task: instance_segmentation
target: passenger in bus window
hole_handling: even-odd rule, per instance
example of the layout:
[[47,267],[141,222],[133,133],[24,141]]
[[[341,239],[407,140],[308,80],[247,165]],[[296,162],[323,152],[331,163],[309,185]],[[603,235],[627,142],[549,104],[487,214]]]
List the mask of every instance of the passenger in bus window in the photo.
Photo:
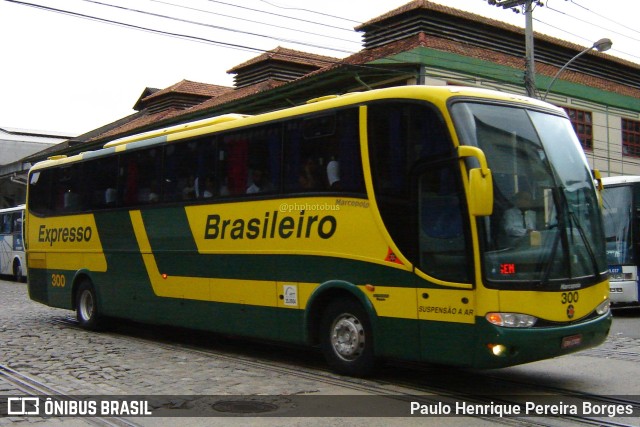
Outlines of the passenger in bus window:
[[105,191],[105,205],[109,207],[114,206],[115,206],[117,198],[117,190],[114,188],[107,188]]
[[263,170],[259,169],[254,169],[251,175],[251,179],[252,183],[247,189],[246,194],[252,194],[270,191],[271,187],[268,181],[266,174]]
[[203,188],[202,197],[205,198],[209,198],[213,197],[215,193],[215,189],[214,182],[212,177],[209,176],[205,178],[204,190]]
[[327,178],[330,189],[337,190],[341,188],[340,177],[340,166],[338,161],[334,158],[327,164]]
[[513,207],[505,211],[502,222],[502,228],[505,235],[504,243],[507,245],[512,245],[519,239],[528,235],[532,231],[536,230],[536,212],[532,209],[533,205],[533,200],[531,194],[527,191],[520,191],[515,195]]
[[139,201],[147,201],[151,203],[155,203],[159,201],[159,187],[158,183],[154,180],[152,180],[150,188],[148,193],[146,196],[146,200],[144,195],[140,196],[140,197]]
[[299,183],[300,189],[305,190],[316,190],[321,188],[321,181],[322,183],[321,173],[319,169],[319,162],[310,157],[305,160],[299,178]]
[[183,188],[182,192],[182,196],[183,200],[187,200],[194,199],[196,194],[195,189],[196,191],[195,184],[195,179],[193,175],[189,175],[186,186]]
[[64,205],[63,205],[66,210],[76,210],[80,208],[80,196],[76,193],[70,189],[68,189],[64,194]]

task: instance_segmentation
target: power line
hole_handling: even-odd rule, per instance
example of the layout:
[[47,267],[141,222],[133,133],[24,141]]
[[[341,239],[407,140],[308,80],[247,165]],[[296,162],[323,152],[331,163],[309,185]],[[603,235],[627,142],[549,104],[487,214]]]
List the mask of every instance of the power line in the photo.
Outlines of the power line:
[[636,33],[640,33],[637,29],[630,27],[627,26],[623,24],[613,20],[603,15],[593,11],[590,9],[584,6],[579,4],[574,0],[570,0],[570,2],[578,7],[583,9],[599,17],[629,30]]
[[317,33],[289,27],[282,26],[261,21],[253,20],[243,17],[239,17],[218,12],[214,12],[202,9],[172,3],[160,0],[149,0],[149,1],[175,7],[217,16],[229,18],[271,27],[281,29],[297,32],[305,34],[337,40],[352,43],[361,43],[357,41],[338,37],[330,35]]
[[[49,11],[119,26],[157,34],[167,36],[234,49],[245,51],[260,53],[265,53],[269,51],[244,45],[225,42],[199,37],[140,26],[71,11],[15,0],[4,0],[13,3],[33,7]],[[489,64],[483,65],[475,64],[477,70],[486,76],[498,79],[511,78],[520,76],[520,71],[515,75],[511,72],[505,71],[498,65]],[[401,74],[406,74],[406,70],[399,70],[388,67],[379,67],[370,65],[354,64],[350,65],[363,69],[383,71],[384,73]],[[307,59],[305,55],[285,54],[281,55],[288,56],[294,59]],[[341,61],[320,60],[328,65],[335,65],[342,64]],[[409,57],[413,56],[417,59],[424,56],[424,54],[405,52]],[[398,64],[406,64],[407,60],[399,60],[392,58],[388,58],[390,62],[394,62]],[[449,64],[467,64],[467,62],[462,60],[449,60]],[[93,3],[103,4],[96,0],[83,0]],[[330,49],[323,46],[313,46],[324,49]],[[128,10],[133,10],[129,8],[122,8]]]
[[[79,13],[16,0],[4,0],[13,3],[59,13],[133,29],[186,40],[215,45],[232,49],[266,54],[267,50],[234,43],[224,42],[203,37],[199,37],[141,26]],[[478,74],[497,79],[505,79],[522,78],[522,71],[512,72],[499,65],[488,63],[484,65],[475,64]],[[181,19],[151,12],[147,12],[125,7],[113,5],[94,0],[82,0],[92,3],[163,18],[181,21],[190,24],[201,25],[238,33],[253,34],[223,27],[213,26],[194,21]],[[351,64],[362,69],[375,70],[395,74],[406,74],[406,70],[400,70],[389,67],[382,67],[369,65]],[[390,62],[394,62],[398,64],[405,64],[414,56],[418,64],[420,57],[431,56],[427,53],[405,52],[405,60],[396,59],[391,57],[386,59]],[[455,64],[467,65],[468,61],[449,59],[449,67]],[[283,54],[294,59],[307,59],[305,55]],[[320,60],[328,65],[336,65],[344,63],[340,61]],[[309,46],[321,49],[332,50],[329,47],[311,44],[305,44]],[[295,41],[291,43],[304,44]],[[441,66],[445,70],[445,63]],[[168,3],[155,0],[160,3]],[[354,52],[342,51],[348,53]]]
[[[593,44],[593,40],[565,30],[565,29],[558,27],[541,20],[534,18],[534,21],[552,28],[557,30],[585,41],[589,44]],[[625,52],[618,49],[612,48],[611,50],[628,56],[640,59],[640,56]]]
[[586,23],[595,27],[606,30],[606,31],[626,37],[634,41],[640,42],[640,39],[634,38],[622,33],[604,27],[594,23],[577,17],[562,11],[553,8],[547,5],[547,9],[565,16],[570,18],[581,22]]
[[347,29],[347,28],[330,25],[324,23],[302,19],[266,11],[247,7],[221,1],[217,0],[206,0],[212,3],[222,4],[228,6],[256,12],[264,13],[269,15],[276,16],[288,19],[292,19],[298,21],[309,23],[336,29],[343,31],[348,31],[352,33],[353,29]]
[[334,19],[343,20],[357,25],[361,23],[358,21],[343,17],[324,13],[308,9],[302,8],[284,6],[273,3],[266,0],[259,0],[262,2],[276,8],[290,10],[294,10],[306,12],[322,16],[329,17]]
[[89,20],[128,28],[136,30],[183,39],[217,45],[224,47],[228,47],[257,52],[264,52],[264,50],[247,46],[208,39],[201,37],[187,35],[160,30],[122,22],[71,11],[15,0],[3,0],[7,2],[61,14]]
[[291,40],[262,34],[234,29],[226,27],[189,20],[141,10],[123,6],[115,5],[94,0],[81,0],[83,1],[94,4],[146,15],[195,25],[215,29],[248,35],[256,37],[266,38],[283,42],[293,43],[298,45],[323,49],[350,54],[355,53],[352,51],[348,51],[344,50],[295,40]]
[[[3,0],[11,3],[75,17],[137,30],[171,37],[215,45],[228,48],[259,53],[267,53],[268,50],[256,48],[249,46],[209,39],[202,37],[194,36],[161,30],[122,22],[77,12],[70,11],[37,4],[25,2],[17,0]],[[357,68],[381,71],[387,73],[406,74],[406,71],[361,64],[346,64]],[[301,59],[305,60],[309,57],[303,54],[286,53],[280,53],[281,56],[296,59]],[[339,60],[336,61],[328,59],[316,58],[317,62],[322,62],[328,65],[340,65],[344,63]]]

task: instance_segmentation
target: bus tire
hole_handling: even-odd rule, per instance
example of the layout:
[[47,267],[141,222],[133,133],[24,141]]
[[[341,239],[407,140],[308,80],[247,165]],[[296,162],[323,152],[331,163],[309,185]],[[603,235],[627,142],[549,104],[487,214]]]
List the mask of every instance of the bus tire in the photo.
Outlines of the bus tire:
[[18,282],[22,282],[22,267],[20,261],[16,259],[13,264],[13,277],[14,281]]
[[76,296],[76,316],[80,326],[84,329],[96,331],[101,329],[101,322],[96,294],[94,287],[90,281],[85,279],[79,285]]
[[371,323],[367,314],[363,308],[358,302],[348,299],[336,299],[329,304],[323,314],[320,325],[320,343],[323,354],[330,367],[337,373],[352,376],[364,376],[370,374],[375,366],[375,357],[373,345],[373,337]]

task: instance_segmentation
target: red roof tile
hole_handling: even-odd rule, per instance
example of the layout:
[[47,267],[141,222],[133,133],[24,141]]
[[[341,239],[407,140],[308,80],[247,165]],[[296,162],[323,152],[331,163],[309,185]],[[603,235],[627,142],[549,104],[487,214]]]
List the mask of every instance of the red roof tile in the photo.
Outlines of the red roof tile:
[[[365,31],[369,28],[389,19],[417,9],[423,9],[440,13],[472,21],[495,28],[524,35],[525,30],[520,27],[472,13],[449,7],[426,0],[415,0],[355,27],[355,31]],[[534,32],[535,39],[579,52],[587,47],[556,38],[540,33]],[[600,56],[614,62],[640,69],[640,65],[636,63],[595,51],[593,51],[589,54]]]
[[266,52],[228,70],[227,73],[236,73],[242,69],[263,61],[272,60],[277,60],[281,61],[313,66],[321,68],[331,63],[338,61],[339,59],[332,57],[314,54],[281,47],[278,47],[270,51]]
[[194,82],[187,80],[183,80],[175,84],[164,89],[157,91],[141,100],[146,103],[151,100],[169,93],[177,93],[207,97],[215,97],[232,90],[232,87],[222,86],[205,83]]
[[280,86],[285,83],[280,81],[270,80],[256,85],[235,89],[229,88],[230,90],[224,91],[221,95],[214,97],[188,109],[169,109],[158,113],[141,115],[126,123],[121,126],[114,128],[89,140],[92,141],[98,141],[104,139],[114,139],[118,137],[123,136],[134,131],[138,131],[150,125],[157,125],[161,122],[176,118],[180,116],[199,111],[249,96]]

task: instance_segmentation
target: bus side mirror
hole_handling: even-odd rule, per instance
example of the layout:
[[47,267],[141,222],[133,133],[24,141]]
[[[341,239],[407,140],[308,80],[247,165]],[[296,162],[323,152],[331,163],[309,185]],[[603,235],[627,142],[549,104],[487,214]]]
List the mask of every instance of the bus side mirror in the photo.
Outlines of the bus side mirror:
[[488,167],[484,153],[479,148],[470,146],[461,146],[457,148],[459,157],[472,157],[476,158],[480,166],[469,171],[469,195],[468,204],[471,215],[476,216],[487,216],[493,214],[493,205],[494,201],[493,192],[493,183],[491,170]]
[[469,185],[469,207],[470,213],[474,216],[490,216],[493,212],[493,190],[492,175],[490,169],[484,176],[480,168],[475,168],[470,170]]
[[602,180],[601,172],[597,169],[593,169],[591,172],[596,185],[596,187],[598,191],[602,191],[604,188]]
[[603,198],[602,193],[604,189],[604,187],[600,170],[594,168],[591,172],[596,187],[599,206],[602,210],[603,204]]

